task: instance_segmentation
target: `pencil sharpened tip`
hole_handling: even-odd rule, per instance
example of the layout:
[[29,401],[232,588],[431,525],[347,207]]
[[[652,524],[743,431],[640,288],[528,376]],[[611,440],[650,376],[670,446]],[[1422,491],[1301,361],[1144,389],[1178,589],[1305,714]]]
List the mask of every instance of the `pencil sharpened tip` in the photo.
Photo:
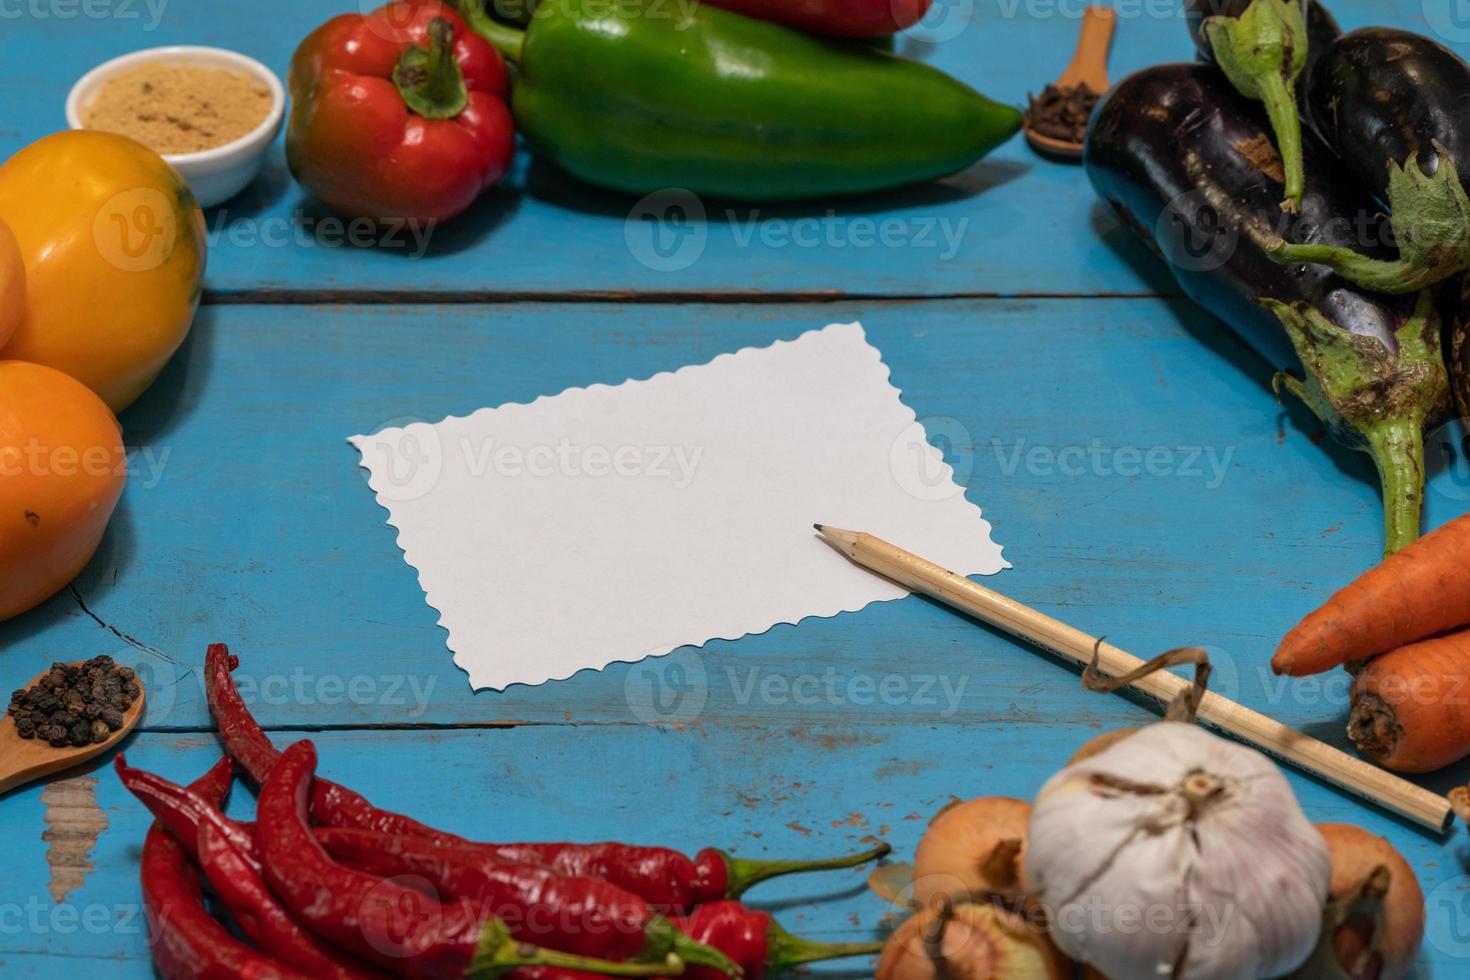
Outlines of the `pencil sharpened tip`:
[[814,523],[813,527],[816,531],[821,532],[825,530],[825,526],[819,523]]

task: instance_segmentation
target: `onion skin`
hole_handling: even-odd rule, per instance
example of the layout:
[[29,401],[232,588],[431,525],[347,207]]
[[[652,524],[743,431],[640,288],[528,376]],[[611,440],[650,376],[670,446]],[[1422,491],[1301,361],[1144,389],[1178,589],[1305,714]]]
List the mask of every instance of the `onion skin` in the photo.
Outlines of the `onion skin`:
[[[1328,845],[1332,860],[1331,899],[1336,900],[1352,895],[1379,865],[1386,867],[1391,875],[1390,885],[1383,901],[1383,921],[1380,933],[1372,938],[1382,961],[1381,971],[1370,980],[1404,980],[1412,971],[1425,932],[1425,906],[1421,887],[1411,867],[1400,853],[1383,838],[1354,825],[1339,823],[1318,823],[1316,827]],[[1335,944],[1340,949],[1357,946],[1348,923],[1338,930]]]
[[1095,736],[1076,750],[1065,764],[1069,766],[1091,758],[1097,755],[1140,730],[1136,727],[1127,727],[1105,731]]
[[914,901],[920,908],[928,908],[942,895],[957,900],[985,893],[1015,891],[1018,887],[1027,829],[1032,807],[1029,802],[1006,797],[983,797],[950,806],[935,816],[916,850],[913,874]]
[[1043,931],[1024,922],[1021,918],[987,903],[963,903],[956,906],[937,946],[943,957],[942,965],[930,957],[924,937],[933,935],[940,913],[937,908],[925,908],[901,924],[889,939],[881,955],[874,974],[876,980],[1070,980],[1075,966],[1058,950]]

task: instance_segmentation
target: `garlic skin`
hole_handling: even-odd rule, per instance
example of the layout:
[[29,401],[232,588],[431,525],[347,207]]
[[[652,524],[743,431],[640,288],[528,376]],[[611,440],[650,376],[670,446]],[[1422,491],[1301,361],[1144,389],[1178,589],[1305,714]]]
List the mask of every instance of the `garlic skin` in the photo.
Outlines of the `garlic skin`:
[[1027,882],[1052,918],[1052,938],[1066,954],[1116,978],[1172,977],[1181,980],[1257,980],[1289,973],[1309,956],[1316,945],[1333,870],[1327,844],[1301,810],[1284,776],[1266,756],[1185,722],[1163,722],[1146,727],[1095,756],[1062,769],[1041,788],[1030,819],[1024,869]]

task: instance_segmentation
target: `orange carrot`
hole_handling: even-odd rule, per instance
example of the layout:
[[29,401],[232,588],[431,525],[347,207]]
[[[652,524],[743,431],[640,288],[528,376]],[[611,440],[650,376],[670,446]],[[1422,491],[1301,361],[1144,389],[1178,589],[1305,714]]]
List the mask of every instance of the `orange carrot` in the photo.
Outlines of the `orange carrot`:
[[1390,556],[1336,593],[1327,603],[1310,614],[1284,637],[1270,664],[1276,673],[1298,676],[1318,673],[1353,660],[1361,660],[1470,623],[1470,513],[1446,524]]
[[1370,661],[1354,680],[1348,734],[1359,749],[1384,767],[1398,772],[1421,773],[1436,770],[1470,754],[1470,629],[1407,645]]

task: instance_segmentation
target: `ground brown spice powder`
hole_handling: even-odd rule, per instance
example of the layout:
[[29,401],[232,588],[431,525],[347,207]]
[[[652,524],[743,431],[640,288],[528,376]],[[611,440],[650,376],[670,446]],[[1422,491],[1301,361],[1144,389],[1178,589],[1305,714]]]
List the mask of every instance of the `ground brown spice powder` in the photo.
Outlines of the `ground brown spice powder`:
[[270,90],[244,73],[206,66],[148,64],[122,72],[106,80],[95,97],[82,111],[82,122],[85,127],[129,136],[161,154],[191,153],[223,145],[248,134],[266,118],[273,104]]

